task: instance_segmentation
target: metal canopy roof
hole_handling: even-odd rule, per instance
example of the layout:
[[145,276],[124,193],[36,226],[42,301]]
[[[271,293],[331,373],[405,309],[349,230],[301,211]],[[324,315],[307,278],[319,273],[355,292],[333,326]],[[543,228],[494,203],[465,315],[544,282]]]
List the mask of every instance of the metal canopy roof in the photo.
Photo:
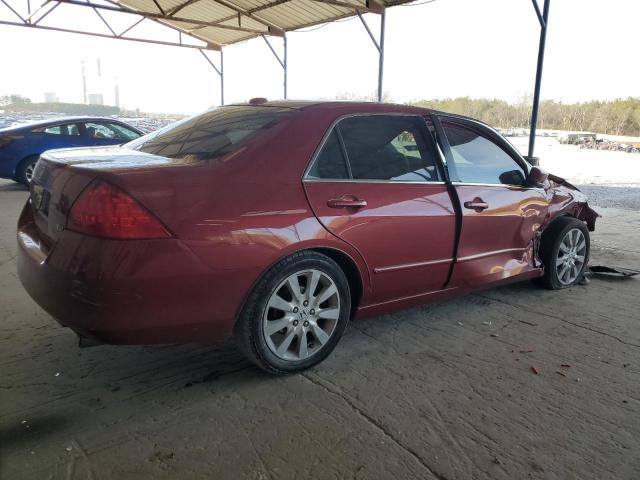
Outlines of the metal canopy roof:
[[[12,20],[0,20],[0,25],[55,31],[194,49],[198,49],[220,78],[220,103],[224,105],[224,78],[223,47],[261,36],[283,69],[284,98],[287,98],[287,32],[358,15],[379,54],[377,99],[382,102],[383,84],[385,29],[385,12],[387,7],[410,3],[416,0],[45,0],[39,7],[32,9],[31,0],[0,0],[13,16]],[[533,156],[543,67],[550,0],[545,0],[541,10],[539,0],[531,0],[540,25],[540,35],[530,130],[528,159],[537,166],[537,159]],[[93,9],[109,32],[99,32],[42,24],[43,20],[60,5],[71,5]],[[156,22],[179,33],[178,42],[133,36],[129,33],[145,20]],[[135,21],[122,31],[118,33],[99,11],[109,11],[135,17]],[[380,14],[380,32],[377,39],[362,15],[369,12]],[[283,57],[278,54],[268,39],[268,35],[283,37]],[[205,50],[219,50],[219,67],[205,54]],[[198,44],[183,42],[183,34],[196,40]],[[26,2],[26,12],[16,4]],[[418,5],[435,1],[426,0]]]
[[210,48],[218,48],[263,35],[283,36],[285,32],[329,22],[367,12],[381,13],[386,7],[407,3],[412,0],[115,0],[118,4],[134,10],[144,16],[152,17],[185,33],[208,43]]

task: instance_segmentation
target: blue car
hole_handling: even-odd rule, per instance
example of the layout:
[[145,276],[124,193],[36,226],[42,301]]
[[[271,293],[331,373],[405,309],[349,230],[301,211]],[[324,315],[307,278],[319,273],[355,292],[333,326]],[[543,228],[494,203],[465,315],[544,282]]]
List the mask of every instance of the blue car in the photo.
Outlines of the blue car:
[[0,178],[8,178],[27,185],[30,181],[38,158],[44,151],[60,148],[96,146],[121,144],[137,138],[143,134],[140,130],[117,120],[107,118],[77,117],[66,117],[26,124],[0,129]]

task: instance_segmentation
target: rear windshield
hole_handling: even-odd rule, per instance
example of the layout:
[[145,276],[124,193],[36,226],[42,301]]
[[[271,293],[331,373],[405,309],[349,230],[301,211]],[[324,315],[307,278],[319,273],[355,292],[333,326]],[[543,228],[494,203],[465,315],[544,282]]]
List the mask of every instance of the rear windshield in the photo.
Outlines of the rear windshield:
[[237,150],[250,139],[272,127],[294,111],[288,108],[274,107],[231,106],[218,108],[196,116],[185,119],[146,135],[126,144],[125,147],[143,152],[166,157],[179,159],[204,160],[219,157]]

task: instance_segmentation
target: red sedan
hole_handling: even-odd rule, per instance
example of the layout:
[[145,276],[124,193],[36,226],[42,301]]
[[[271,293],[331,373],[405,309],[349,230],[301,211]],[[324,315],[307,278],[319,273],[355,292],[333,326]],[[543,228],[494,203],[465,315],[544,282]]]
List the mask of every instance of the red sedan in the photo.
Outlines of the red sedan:
[[409,106],[368,103],[256,102],[245,105],[225,106],[175,124],[119,147],[49,151],[37,164],[28,201],[18,223],[18,274],[29,295],[62,324],[80,335],[80,345],[216,342],[232,335],[249,358],[269,372],[280,373],[302,370],[322,361],[337,344],[350,318],[376,315],[493,286],[533,278],[551,289],[570,287],[581,279],[589,256],[589,231],[593,231],[597,214],[589,208],[585,196],[567,182],[529,165],[505,138],[486,125],[468,118]]

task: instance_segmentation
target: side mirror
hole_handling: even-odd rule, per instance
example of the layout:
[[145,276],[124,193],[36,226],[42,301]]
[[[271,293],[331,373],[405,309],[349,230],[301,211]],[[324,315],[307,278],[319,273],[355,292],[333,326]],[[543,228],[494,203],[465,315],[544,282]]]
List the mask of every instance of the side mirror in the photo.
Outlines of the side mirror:
[[527,183],[535,187],[542,187],[548,179],[548,173],[543,169],[537,166],[532,166],[527,177]]

